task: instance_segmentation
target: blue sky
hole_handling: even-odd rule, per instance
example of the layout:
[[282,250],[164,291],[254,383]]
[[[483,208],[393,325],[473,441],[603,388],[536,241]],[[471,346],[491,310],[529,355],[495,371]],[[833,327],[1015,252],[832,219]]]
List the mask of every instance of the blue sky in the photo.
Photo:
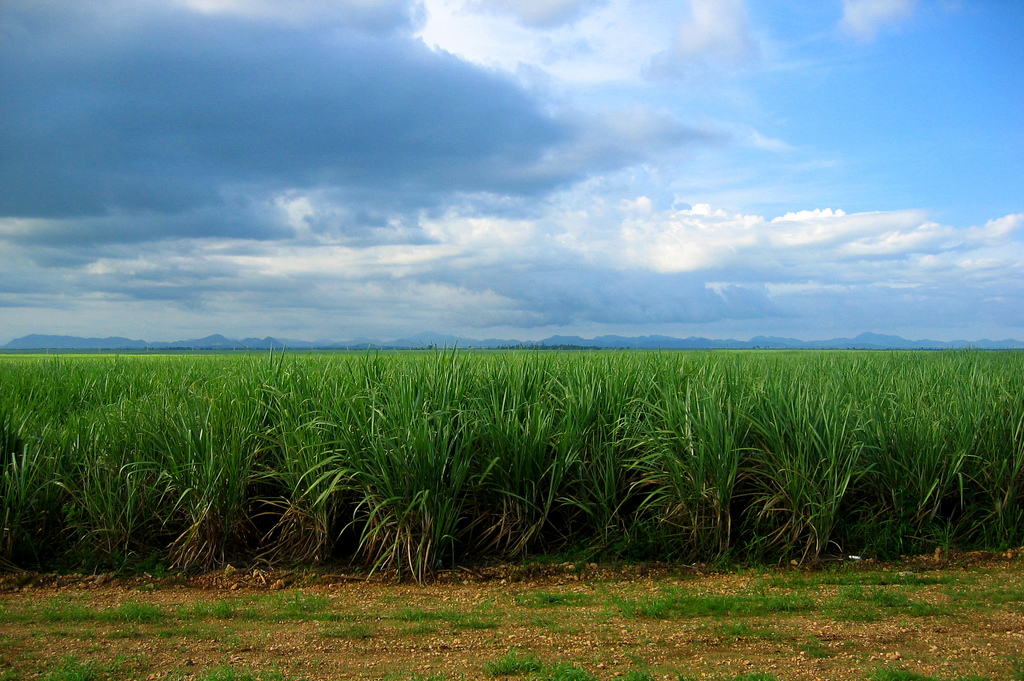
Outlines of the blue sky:
[[394,338],[423,331],[526,340],[567,333],[751,338],[759,334],[818,339],[870,331],[937,340],[1024,337],[1024,4],[1015,0],[379,0],[5,0],[0,12],[0,343],[32,332],[170,340],[215,334],[313,339]]

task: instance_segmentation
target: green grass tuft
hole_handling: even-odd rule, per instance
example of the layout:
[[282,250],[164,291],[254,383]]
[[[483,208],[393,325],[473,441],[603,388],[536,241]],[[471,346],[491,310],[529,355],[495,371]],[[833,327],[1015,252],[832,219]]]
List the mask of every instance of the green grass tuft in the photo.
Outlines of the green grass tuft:
[[277,672],[264,672],[257,675],[246,671],[239,671],[230,667],[221,667],[208,670],[196,677],[196,681],[284,681],[284,676]]
[[363,640],[371,638],[376,632],[366,625],[358,624],[350,624],[352,625],[330,627],[324,630],[322,635],[326,637],[356,640]]
[[550,668],[537,677],[541,681],[597,681],[597,677],[585,669],[576,666],[570,663],[561,663]]
[[104,619],[110,619],[121,622],[144,623],[148,623],[157,622],[163,620],[167,615],[163,609],[157,606],[151,604],[135,602],[134,601],[123,604],[114,610],[106,612]]
[[489,675],[498,677],[503,676],[513,676],[540,672],[543,666],[537,656],[528,654],[521,657],[517,648],[512,648],[504,657],[484,665],[484,672]]
[[42,677],[46,681],[97,681],[102,678],[102,671],[98,666],[88,662],[84,663],[80,662],[74,656],[68,656],[61,664],[58,668],[51,671]]

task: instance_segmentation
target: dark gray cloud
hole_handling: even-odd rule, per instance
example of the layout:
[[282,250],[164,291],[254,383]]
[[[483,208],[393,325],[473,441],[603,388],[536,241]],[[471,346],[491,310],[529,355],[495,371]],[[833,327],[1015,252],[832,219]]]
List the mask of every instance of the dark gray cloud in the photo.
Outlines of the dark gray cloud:
[[21,245],[38,265],[99,258],[105,245],[199,238],[277,240],[295,238],[296,222],[283,211],[281,201],[301,194],[317,199],[316,211],[302,218],[302,228],[353,245],[427,242],[418,221],[457,205],[498,213],[524,212],[552,191],[593,175],[661,157],[710,137],[663,112],[640,109],[610,113],[556,112],[508,76],[427,47],[410,33],[422,16],[422,5],[415,0],[366,3],[359,0],[259,0],[212,2],[185,0],[80,0],[11,0],[0,5],[0,159],[0,218],[31,218],[29,227],[3,230],[2,239]]
[[373,33],[386,33],[419,28],[426,19],[426,12],[421,0],[303,0],[213,0],[177,0],[206,13],[230,15],[257,21],[271,21],[301,28],[340,26],[358,29]]
[[293,232],[270,207],[246,201],[241,203],[223,198],[220,206],[201,206],[170,214],[161,214],[150,211],[135,213],[116,211],[110,215],[30,220],[24,228],[5,235],[5,241],[33,248],[33,258],[45,258],[47,250],[58,250],[78,259],[92,259],[106,244],[123,243],[128,244],[159,240],[167,237],[186,238],[218,237],[232,239],[277,239],[290,237]]
[[584,167],[549,163],[544,157],[578,135],[570,124],[555,119],[509,78],[469,64],[401,34],[381,35],[339,27],[308,29],[226,15],[200,15],[174,6],[140,5],[127,17],[116,13],[121,4],[93,2],[107,11],[86,12],[72,3],[14,3],[1,10],[0,78],[5,90],[0,109],[0,216],[78,217],[125,213],[181,213],[204,206],[224,206],[227,196],[260,196],[292,187],[343,187],[351,195],[386,196],[397,203],[429,203],[437,194],[455,191],[536,194],[581,176]]

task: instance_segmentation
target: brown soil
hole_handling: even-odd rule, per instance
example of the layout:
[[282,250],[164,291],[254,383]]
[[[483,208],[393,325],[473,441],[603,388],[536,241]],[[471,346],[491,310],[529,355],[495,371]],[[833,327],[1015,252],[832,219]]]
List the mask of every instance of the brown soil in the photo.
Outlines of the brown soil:
[[[697,568],[658,566],[599,567],[595,565],[506,566],[453,571],[424,586],[330,571],[287,573],[233,568],[189,579],[169,578],[19,574],[0,575],[0,680],[43,677],[73,657],[109,678],[200,678],[219,666],[260,677],[277,671],[286,678],[325,679],[444,677],[492,678],[484,667],[518,648],[520,658],[533,654],[547,666],[570,661],[604,680],[642,669],[659,678],[731,678],[757,670],[784,679],[867,679],[880,667],[891,667],[945,680],[977,675],[998,680],[1024,677],[1024,561],[1009,553],[920,558],[897,565],[858,564],[825,574],[796,568],[713,573]],[[756,615],[728,613],[711,617],[675,612],[656,617],[624,614],[620,605],[671,594],[800,596],[814,603],[798,611]],[[151,619],[109,616],[126,603],[160,607]],[[868,598],[880,591],[906,599],[880,605]],[[866,579],[861,587],[835,583],[837,574]],[[858,589],[859,599],[849,600],[850,589]]]

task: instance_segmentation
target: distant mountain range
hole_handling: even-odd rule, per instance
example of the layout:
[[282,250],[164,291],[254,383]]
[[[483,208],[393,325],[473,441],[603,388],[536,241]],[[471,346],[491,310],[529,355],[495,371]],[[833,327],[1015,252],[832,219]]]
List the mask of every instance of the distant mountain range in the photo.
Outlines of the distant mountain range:
[[356,339],[348,341],[308,341],[291,339],[257,338],[230,339],[218,334],[203,338],[170,342],[151,342],[120,337],[94,338],[35,334],[16,339],[2,346],[0,350],[256,350],[283,349],[303,350],[322,349],[421,349],[435,347],[488,348],[529,347],[558,348],[644,349],[910,349],[931,350],[961,348],[996,349],[1023,349],[1024,342],[1012,339],[998,340],[954,341],[908,340],[898,336],[863,333],[853,338],[839,338],[815,341],[805,341],[789,338],[758,336],[747,341],[693,337],[683,339],[666,336],[650,336],[628,337],[608,335],[587,339],[577,336],[554,336],[538,341],[521,341],[513,339],[477,339],[429,333],[422,333],[410,337],[387,341],[371,339]]

